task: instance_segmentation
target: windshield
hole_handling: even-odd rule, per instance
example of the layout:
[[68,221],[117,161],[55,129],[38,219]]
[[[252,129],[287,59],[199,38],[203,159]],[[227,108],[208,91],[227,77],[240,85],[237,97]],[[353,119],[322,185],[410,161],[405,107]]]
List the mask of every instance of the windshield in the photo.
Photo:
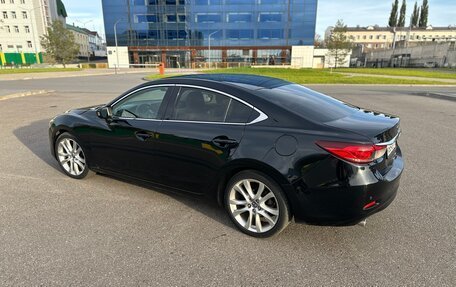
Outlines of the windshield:
[[271,89],[262,89],[261,92],[262,96],[267,100],[276,104],[296,114],[303,116],[309,120],[321,122],[327,122],[348,116],[359,110],[360,109],[333,98],[311,90],[297,84],[290,84]]

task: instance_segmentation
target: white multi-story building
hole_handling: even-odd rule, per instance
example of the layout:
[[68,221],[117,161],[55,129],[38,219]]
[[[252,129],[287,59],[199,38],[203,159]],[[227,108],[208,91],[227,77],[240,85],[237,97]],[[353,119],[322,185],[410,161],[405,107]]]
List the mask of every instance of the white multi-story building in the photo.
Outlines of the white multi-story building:
[[91,56],[96,57],[106,57],[106,48],[104,44],[103,46],[103,40],[99,33],[95,31],[91,31],[85,28],[83,30],[88,34],[89,48],[89,50],[91,54]]
[[[452,42],[456,42],[456,26],[440,27],[434,27],[430,25],[424,28],[420,27],[397,27],[397,28],[373,26],[363,27],[347,27],[347,32],[346,34],[353,43],[359,46],[363,46],[364,51],[381,50],[392,48],[394,44],[406,43],[412,46],[427,44],[431,42],[439,43]],[[328,39],[331,35],[334,27],[328,27],[325,34],[325,38]]]
[[48,27],[56,20],[65,21],[66,13],[65,8],[61,0],[0,0],[0,52],[7,53],[38,53],[43,52],[40,42],[40,37],[46,33]]
[[79,47],[79,52],[77,56],[81,58],[86,58],[90,56],[91,54],[89,40],[89,35],[88,30],[73,25],[67,24],[67,29],[72,32],[76,43]]

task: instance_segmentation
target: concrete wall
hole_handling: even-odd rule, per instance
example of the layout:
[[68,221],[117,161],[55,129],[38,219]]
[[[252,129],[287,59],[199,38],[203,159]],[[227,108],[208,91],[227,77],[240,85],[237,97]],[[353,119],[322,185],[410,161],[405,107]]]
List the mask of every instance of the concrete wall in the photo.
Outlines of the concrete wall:
[[[108,62],[109,68],[116,68],[114,67],[123,68],[129,68],[129,58],[128,47],[118,47],[118,49],[115,48],[117,47],[109,46],[108,45],[107,50]],[[118,64],[117,61],[117,50],[118,52]]]
[[311,68],[313,67],[313,63],[314,47],[312,46],[292,46],[291,59],[291,66],[297,68]]
[[455,44],[447,43],[435,43],[437,44],[432,44],[413,47],[392,49],[381,51],[375,51],[367,53],[367,58],[368,66],[390,66],[393,58],[394,59],[391,65],[407,67],[444,67],[448,66],[452,67],[456,66],[455,52],[454,49]]
[[[328,68],[335,67],[335,62],[336,60],[334,56],[330,54],[329,49],[316,49],[314,50],[313,61],[313,68]],[[338,65],[338,67],[349,67],[350,63],[351,53],[351,51],[349,51],[345,58],[345,63],[341,66]]]
[[454,51],[449,51],[448,56],[447,54],[447,59],[448,67],[455,68],[456,68],[456,50],[452,50]]

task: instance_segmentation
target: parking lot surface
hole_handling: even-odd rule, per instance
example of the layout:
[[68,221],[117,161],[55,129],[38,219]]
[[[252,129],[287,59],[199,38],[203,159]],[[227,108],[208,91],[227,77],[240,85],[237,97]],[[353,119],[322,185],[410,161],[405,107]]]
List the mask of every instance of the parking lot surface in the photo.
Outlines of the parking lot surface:
[[13,93],[19,91],[48,90],[54,92],[0,101],[1,128],[0,136],[0,285],[43,286],[91,285],[178,286],[332,286],[380,286],[455,286],[456,275],[456,101],[423,96],[423,92],[456,95],[455,87],[312,86],[317,90],[359,106],[395,114],[401,116],[403,133],[399,140],[406,163],[398,197],[388,209],[368,219],[366,227],[323,227],[292,224],[279,236],[265,240],[251,238],[237,231],[223,210],[215,204],[186,196],[160,191],[92,173],[84,181],[73,180],[61,174],[49,151],[47,130],[49,119],[71,108],[104,103],[131,87],[142,82],[140,74],[2,82],[1,89]]

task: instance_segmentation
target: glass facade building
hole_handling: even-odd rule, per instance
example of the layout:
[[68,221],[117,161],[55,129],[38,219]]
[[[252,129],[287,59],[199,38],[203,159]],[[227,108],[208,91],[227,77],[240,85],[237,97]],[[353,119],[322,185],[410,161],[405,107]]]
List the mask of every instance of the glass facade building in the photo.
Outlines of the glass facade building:
[[169,67],[203,67],[208,62],[217,63],[221,66],[228,66],[232,63],[253,64],[280,64],[289,62],[291,46],[302,45],[314,45],[317,0],[102,0],[107,46],[115,46],[114,26],[116,22],[118,46],[128,46],[131,64],[143,64],[163,62]]

